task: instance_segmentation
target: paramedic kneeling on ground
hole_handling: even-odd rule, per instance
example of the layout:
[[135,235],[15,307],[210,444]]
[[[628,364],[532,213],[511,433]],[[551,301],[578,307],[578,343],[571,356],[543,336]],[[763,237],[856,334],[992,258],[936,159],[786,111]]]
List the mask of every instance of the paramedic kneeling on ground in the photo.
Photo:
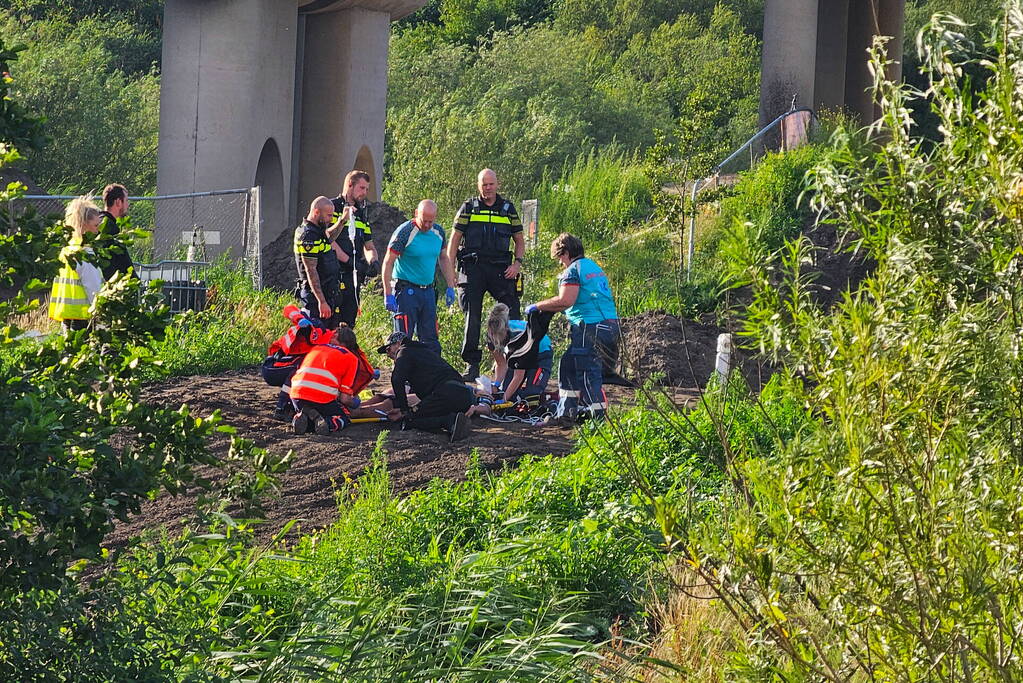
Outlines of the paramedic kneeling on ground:
[[[320,433],[332,433],[341,431],[351,423],[349,409],[359,405],[354,388],[359,370],[359,359],[356,353],[333,343],[313,346],[304,356],[300,366],[291,379],[290,396],[296,410],[292,423],[294,434],[304,434],[316,431]],[[334,332],[334,341],[338,341],[338,332]],[[345,326],[343,335],[351,330]],[[350,339],[355,340],[353,332]]]
[[525,311],[527,316],[534,311],[557,312],[563,310],[570,323],[570,343],[559,364],[559,400],[557,416],[562,427],[576,423],[580,413],[580,401],[591,417],[602,419],[608,406],[602,387],[602,365],[597,348],[617,349],[620,333],[616,309],[607,276],[593,260],[584,257],[584,247],[579,238],[563,232],[551,244],[551,257],[561,262],[565,269],[559,276],[559,295],[528,306]]
[[547,332],[553,313],[536,311],[527,316],[528,320],[511,320],[509,306],[498,302],[491,310],[486,325],[486,333],[488,344],[492,349],[496,369],[495,378],[499,383],[505,400],[512,402],[533,397],[543,397],[553,368],[553,355],[552,344]]

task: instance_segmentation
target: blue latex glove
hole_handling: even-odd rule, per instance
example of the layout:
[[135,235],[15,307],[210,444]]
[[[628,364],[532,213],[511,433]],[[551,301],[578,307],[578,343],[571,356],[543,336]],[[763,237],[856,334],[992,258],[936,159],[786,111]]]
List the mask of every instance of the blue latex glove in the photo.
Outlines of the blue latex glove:
[[296,325],[300,328],[312,327],[311,321],[305,318],[301,318]]
[[361,404],[361,399],[357,396],[353,396],[352,399],[352,403],[350,407],[353,409],[358,408]]
[[531,313],[539,311],[537,304],[529,304],[524,311],[524,315],[528,316]]
[[446,302],[447,306],[451,306],[456,300],[456,295],[454,287],[447,287],[445,294]]
[[373,375],[374,379],[379,379],[381,374],[379,368],[375,368],[373,372]]
[[386,310],[397,314],[398,308],[395,295],[389,294],[385,296],[385,306]]

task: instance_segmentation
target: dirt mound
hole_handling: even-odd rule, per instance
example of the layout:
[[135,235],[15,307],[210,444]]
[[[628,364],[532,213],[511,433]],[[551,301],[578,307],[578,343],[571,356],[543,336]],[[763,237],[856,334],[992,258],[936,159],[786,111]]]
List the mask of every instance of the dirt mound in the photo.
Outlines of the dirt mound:
[[813,268],[815,275],[811,288],[815,303],[827,310],[837,302],[845,291],[854,291],[875,268],[876,264],[859,252],[853,252],[848,249],[855,235],[840,235],[833,224],[820,223],[808,226],[803,233],[815,247]]
[[[294,226],[284,230],[262,250],[262,266],[264,286],[290,291],[295,287],[296,275],[293,248]],[[378,253],[382,256],[392,233],[396,227],[408,219],[399,209],[383,202],[372,202],[367,205],[367,216],[372,227],[373,237]]]
[[[652,311],[621,320],[623,340],[623,362],[628,376],[638,381],[654,378],[662,385],[678,388],[704,388],[715,368],[718,336],[728,330],[717,326],[678,318],[660,311]],[[739,350],[738,354],[743,374],[754,389],[759,390],[768,377],[770,371],[761,364],[751,359],[749,354]]]

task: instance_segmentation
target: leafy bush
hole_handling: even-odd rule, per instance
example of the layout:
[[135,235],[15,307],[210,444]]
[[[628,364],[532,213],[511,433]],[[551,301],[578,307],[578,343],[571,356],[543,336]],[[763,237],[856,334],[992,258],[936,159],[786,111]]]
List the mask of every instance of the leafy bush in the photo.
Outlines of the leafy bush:
[[[954,20],[940,20],[919,37],[932,106],[945,134],[935,146],[923,139],[906,113],[912,100],[924,96],[905,85],[878,80],[874,93],[883,113],[866,154],[859,138],[841,131],[835,138],[835,153],[815,174],[816,203],[840,229],[858,235],[857,245],[878,263],[876,272],[829,317],[812,306],[801,267],[807,251],[798,241],[786,249],[781,281],[750,248],[746,278],[755,292],[746,333],[788,368],[787,393],[820,416],[819,427],[790,439],[776,438],[778,458],[764,459],[744,448],[736,451],[729,470],[740,495],[722,500],[720,518],[680,538],[678,548],[746,627],[762,634],[761,648],[741,659],[743,675],[811,680],[1012,680],[1022,675],[1012,627],[1021,617],[1018,558],[1020,480],[1023,373],[1018,346],[1023,280],[1020,276],[1020,167],[1023,114],[1018,96],[1023,10],[1011,2],[1004,23],[986,46],[973,47]],[[985,70],[987,85],[978,94],[963,85],[964,73]],[[873,73],[884,75],[883,51],[875,47]]]
[[26,24],[0,10],[0,32],[29,46],[12,70],[15,96],[27,107],[45,116],[44,132],[49,140],[36,151],[26,153],[23,169],[48,191],[79,194],[99,192],[107,182],[124,182],[132,193],[147,193],[155,190],[159,105],[159,79],[145,67],[141,73],[127,74],[126,70],[136,68],[124,61],[132,42],[145,42],[149,38],[128,21],[96,18],[75,20],[58,18]]

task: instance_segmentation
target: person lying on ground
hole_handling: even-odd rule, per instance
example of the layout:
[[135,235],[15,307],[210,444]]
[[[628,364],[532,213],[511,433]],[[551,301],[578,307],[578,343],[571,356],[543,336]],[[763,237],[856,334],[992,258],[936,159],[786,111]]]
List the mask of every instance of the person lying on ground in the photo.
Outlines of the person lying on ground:
[[496,365],[495,380],[502,389],[504,398],[512,402],[544,394],[552,372],[553,354],[551,340],[546,334],[554,313],[535,311],[528,316],[526,320],[510,320],[508,306],[497,302],[491,310],[487,321],[486,336]]
[[[403,429],[412,428],[433,432],[443,432],[449,434],[450,441],[458,441],[467,438],[469,431],[469,421],[464,412],[474,403],[473,391],[463,381],[461,375],[428,346],[420,342],[413,341],[401,332],[393,332],[377,350],[380,354],[385,354],[394,361],[391,379],[394,406],[387,415],[390,420],[401,423]],[[414,411],[408,399],[406,384],[421,400]]]

